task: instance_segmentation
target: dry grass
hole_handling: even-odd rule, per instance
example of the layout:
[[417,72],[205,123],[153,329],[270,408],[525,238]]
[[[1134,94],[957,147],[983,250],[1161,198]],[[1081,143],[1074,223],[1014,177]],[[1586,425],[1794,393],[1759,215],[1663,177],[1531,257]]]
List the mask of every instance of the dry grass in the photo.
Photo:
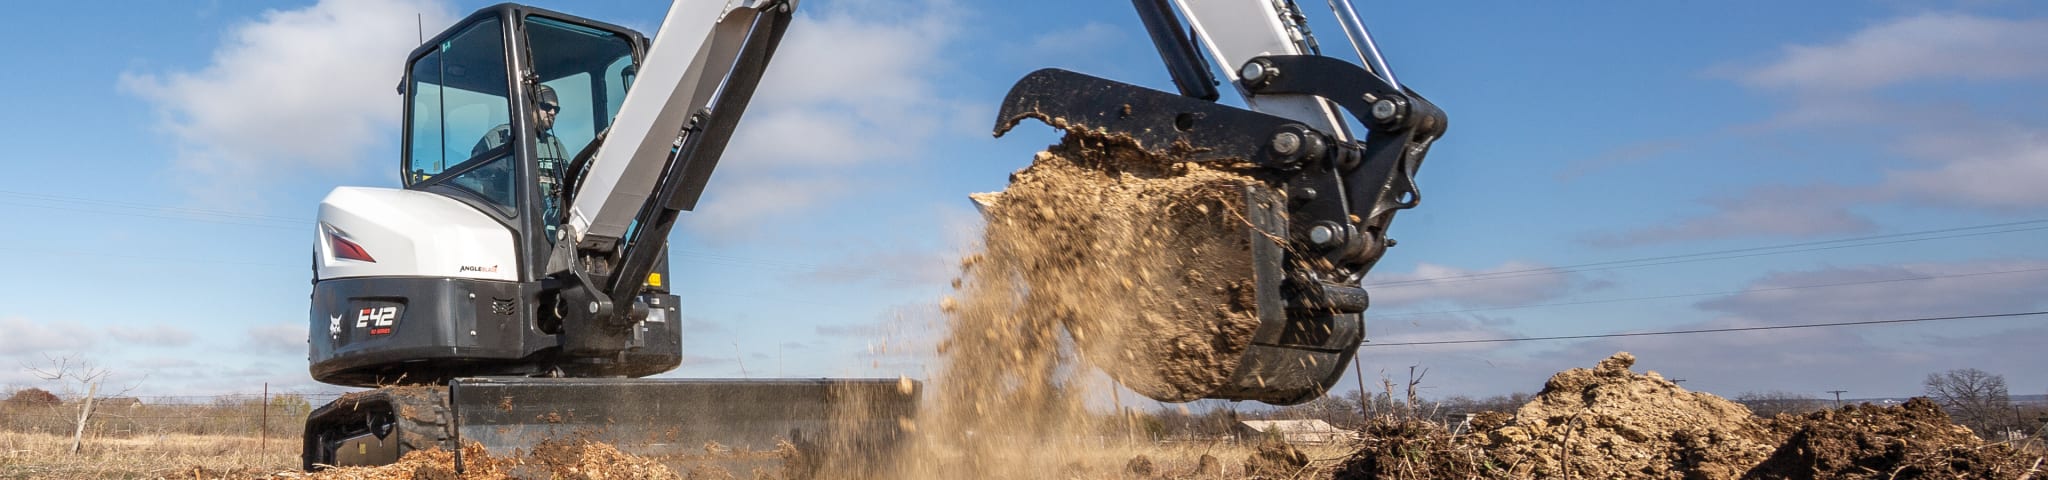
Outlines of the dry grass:
[[[69,454],[69,437],[45,434],[0,432],[0,479],[231,479],[276,478],[278,474],[298,470],[298,439],[270,439],[267,448],[259,448],[259,440],[253,437],[177,435],[150,437],[89,439],[80,454]],[[1241,478],[1246,460],[1254,454],[1253,447],[1226,443],[1122,444],[1111,442],[1095,448],[1066,448],[1056,464],[1036,466],[1034,478],[1065,479],[1113,479],[1136,478],[1125,473],[1132,459],[1142,454],[1154,464],[1154,478],[1193,478],[1201,455],[1211,455],[1218,460],[1223,478]],[[1295,478],[1322,478],[1352,450],[1348,445],[1302,447],[1313,462]]]
[[296,470],[299,462],[299,438],[269,439],[266,449],[257,437],[184,435],[140,436],[125,438],[88,438],[78,455],[69,453],[70,437],[47,434],[0,432],[0,479],[195,479],[250,478],[277,472]]

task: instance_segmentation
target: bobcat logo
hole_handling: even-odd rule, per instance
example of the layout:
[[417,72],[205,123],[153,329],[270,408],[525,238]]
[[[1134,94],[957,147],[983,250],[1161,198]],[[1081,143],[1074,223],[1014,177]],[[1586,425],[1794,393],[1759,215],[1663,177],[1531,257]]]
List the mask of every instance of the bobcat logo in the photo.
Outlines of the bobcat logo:
[[338,340],[341,331],[342,315],[337,314],[330,317],[329,327],[331,340]]

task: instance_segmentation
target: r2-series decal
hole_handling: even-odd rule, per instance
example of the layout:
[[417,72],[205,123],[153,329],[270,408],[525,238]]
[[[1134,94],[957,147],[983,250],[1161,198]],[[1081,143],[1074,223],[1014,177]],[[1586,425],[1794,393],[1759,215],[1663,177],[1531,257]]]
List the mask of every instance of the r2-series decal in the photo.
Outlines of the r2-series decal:
[[359,329],[364,328],[369,328],[369,335],[385,335],[391,333],[397,314],[397,307],[378,307],[360,309],[354,326]]

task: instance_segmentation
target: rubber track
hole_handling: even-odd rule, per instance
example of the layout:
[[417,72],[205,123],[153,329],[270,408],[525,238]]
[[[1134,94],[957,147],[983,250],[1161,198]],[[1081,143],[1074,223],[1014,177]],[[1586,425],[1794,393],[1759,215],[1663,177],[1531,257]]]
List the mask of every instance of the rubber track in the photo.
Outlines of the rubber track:
[[389,411],[397,413],[394,432],[400,443],[400,456],[412,451],[439,448],[452,450],[447,388],[436,386],[403,386],[349,393],[314,411],[309,417],[306,432],[306,450],[302,454],[303,467],[310,471],[320,459],[332,459],[334,452],[313,450],[327,448],[314,442],[321,428],[332,428],[339,437],[344,429],[367,424],[367,415]]

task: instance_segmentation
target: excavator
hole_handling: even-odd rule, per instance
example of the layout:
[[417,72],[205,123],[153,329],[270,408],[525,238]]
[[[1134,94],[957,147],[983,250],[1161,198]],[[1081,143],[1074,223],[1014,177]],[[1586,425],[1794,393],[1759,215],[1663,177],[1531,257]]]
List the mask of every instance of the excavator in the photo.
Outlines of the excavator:
[[[919,405],[922,383],[899,378],[753,379],[650,379],[680,365],[682,321],[669,269],[667,240],[681,212],[694,210],[795,13],[797,0],[675,0],[654,38],[616,25],[531,6],[503,4],[480,9],[410,52],[398,91],[404,102],[399,188],[336,187],[320,204],[313,262],[309,347],[310,375],[323,383],[362,388],[315,410],[305,423],[303,468],[389,464],[410,451],[478,444],[500,453],[569,435],[603,441],[637,453],[702,448],[707,442],[752,449],[830,444],[862,455],[888,451],[900,442]],[[1293,404],[1317,398],[1335,384],[1363,340],[1367,297],[1360,280],[1394,242],[1386,233],[1396,212],[1417,206],[1416,170],[1447,124],[1442,110],[1396,81],[1349,0],[1329,2],[1363,66],[1324,55],[1294,0],[1132,0],[1176,87],[1172,93],[1059,69],[1030,72],[1003,98],[994,130],[997,137],[1031,117],[1065,131],[1122,137],[1147,150],[1195,162],[1252,164],[1282,201],[1249,202],[1258,328],[1229,382],[1202,397]],[[1244,107],[1219,102],[1222,84],[1237,91]]]

